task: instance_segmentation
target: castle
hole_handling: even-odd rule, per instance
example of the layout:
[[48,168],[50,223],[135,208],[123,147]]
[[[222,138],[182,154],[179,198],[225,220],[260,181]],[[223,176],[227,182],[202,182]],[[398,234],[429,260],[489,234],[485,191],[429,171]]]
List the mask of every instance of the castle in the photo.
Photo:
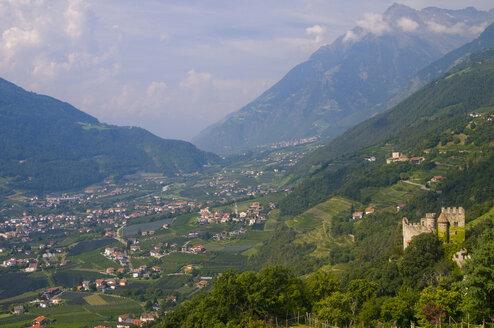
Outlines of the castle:
[[461,242],[465,240],[465,210],[461,207],[443,208],[438,218],[436,220],[436,213],[426,213],[426,218],[421,218],[420,223],[409,224],[407,218],[403,217],[403,247],[406,249],[414,236],[424,233],[435,233],[445,243],[453,242],[456,243]]

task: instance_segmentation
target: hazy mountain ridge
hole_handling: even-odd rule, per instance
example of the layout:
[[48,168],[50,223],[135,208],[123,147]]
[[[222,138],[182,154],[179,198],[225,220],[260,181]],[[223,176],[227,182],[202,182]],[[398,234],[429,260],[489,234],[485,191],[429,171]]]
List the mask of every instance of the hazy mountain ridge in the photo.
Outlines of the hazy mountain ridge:
[[388,9],[384,15],[370,15],[360,22],[359,26],[343,35],[330,45],[322,47],[311,56],[309,60],[295,67],[276,84],[255,100],[237,112],[229,115],[222,121],[207,128],[192,140],[199,148],[220,152],[230,152],[286,140],[290,140],[317,135],[333,137],[359,122],[387,108],[385,103],[397,94],[422,69],[446,53],[475,38],[494,18],[494,11],[484,12],[469,8],[457,11],[429,8],[418,11],[402,5],[395,4]]
[[[392,149],[411,152],[421,156],[424,149],[435,146],[446,131],[455,129],[458,124],[464,124],[469,121],[468,113],[481,109],[489,112],[494,104],[494,50],[490,49],[470,55],[468,59],[437,79],[433,81],[393,108],[361,123],[350,129],[327,145],[315,151],[298,163],[293,172],[294,176],[298,178],[311,175],[284,200],[284,208],[291,214],[296,213],[307,206],[313,206],[324,199],[329,194],[347,182],[345,179],[335,180],[333,176],[335,170],[340,168],[334,163],[345,157],[362,159],[360,153],[369,148],[381,146],[385,143],[394,144]],[[487,131],[483,132],[488,140]]]
[[[452,51],[420,71],[412,80],[408,86],[401,90],[399,95],[388,101],[387,106],[395,105],[407,97],[418,91],[419,88],[424,86],[433,79],[438,78],[440,75],[445,74],[456,66],[460,67],[472,65],[472,61],[478,60],[479,57],[486,56],[491,52],[490,48],[494,48],[494,24],[490,24],[486,29],[478,38]],[[306,170],[308,166],[314,167],[345,154],[355,150],[362,146],[361,142],[367,142],[367,145],[378,140],[375,138],[384,138],[390,131],[380,131],[384,134],[374,133],[370,136],[368,135],[355,142],[352,144],[351,140],[356,141],[362,132],[368,131],[363,127],[367,124],[373,124],[371,123],[379,117],[375,117],[350,129],[322,148],[306,157],[298,167],[304,167],[298,170],[301,172]],[[390,115],[384,112],[380,117]],[[404,105],[400,104],[401,108]]]
[[50,97],[29,92],[0,78],[0,135],[2,142],[0,146],[0,177],[9,178],[10,187],[50,191],[76,188],[96,182],[110,175],[120,175],[140,171],[158,172],[167,175],[197,171],[210,162],[218,162],[220,158],[213,154],[202,152],[190,143],[176,140],[164,140],[143,129],[134,127],[119,127],[100,123],[97,119],[68,104]]

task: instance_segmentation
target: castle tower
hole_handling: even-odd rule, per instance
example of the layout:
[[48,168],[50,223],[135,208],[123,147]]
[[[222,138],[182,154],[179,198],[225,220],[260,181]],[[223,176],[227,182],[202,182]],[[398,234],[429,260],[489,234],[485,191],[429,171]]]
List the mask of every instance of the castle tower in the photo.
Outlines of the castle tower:
[[436,229],[436,221],[435,219],[436,213],[426,213],[426,218],[425,222],[427,227],[434,229]]
[[449,229],[450,225],[448,220],[444,212],[442,212],[439,217],[437,221],[437,231],[439,239],[446,243],[450,242],[449,241]]
[[465,239],[465,211],[462,206],[457,208],[455,207],[449,207],[447,208],[442,208],[442,211],[445,215],[449,223],[449,242],[462,243]]

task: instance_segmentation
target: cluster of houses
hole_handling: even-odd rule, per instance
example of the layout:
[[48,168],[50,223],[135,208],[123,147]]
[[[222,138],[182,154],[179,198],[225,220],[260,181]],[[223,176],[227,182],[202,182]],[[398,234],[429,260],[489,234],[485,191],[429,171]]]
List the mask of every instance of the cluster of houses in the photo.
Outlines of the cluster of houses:
[[221,210],[214,211],[214,213],[210,211],[209,207],[204,208],[200,210],[200,216],[197,221],[201,224],[220,223],[237,222],[241,222],[250,225],[266,220],[266,215],[261,213],[263,209],[259,202],[253,202],[246,211],[239,212],[235,204],[235,213],[226,213]]
[[[9,250],[5,248],[0,248],[0,254],[9,254],[13,256],[6,260],[3,260],[0,264],[1,267],[8,268],[15,271],[20,270],[27,272],[35,272],[41,267],[47,268],[52,267],[62,267],[69,263],[69,261],[62,258],[64,257],[56,255],[63,253],[65,249],[54,247],[57,242],[52,241],[47,244],[41,244],[32,248],[28,248],[18,245]],[[36,258],[32,257],[24,257],[24,255],[36,256]],[[42,263],[37,259],[41,257]],[[20,258],[16,257],[20,256]]]
[[125,328],[138,327],[142,327],[147,324],[154,321],[158,318],[158,316],[157,312],[145,312],[141,314],[139,318],[136,318],[136,315],[132,313],[123,314],[118,317],[117,322],[117,328]]
[[56,229],[73,229],[78,223],[80,216],[74,215],[58,214],[60,215],[43,215],[35,216],[24,214],[20,217],[9,218],[0,223],[0,237],[5,239],[22,238],[25,240],[29,240],[29,236],[36,233],[44,233],[52,231]]
[[120,279],[116,279],[112,278],[110,279],[96,279],[92,281],[87,280],[82,282],[82,285],[77,286],[77,290],[80,291],[90,291],[91,289],[91,285],[95,285],[94,286],[95,289],[103,292],[109,290],[114,290],[118,288],[119,287],[123,287],[127,286],[128,282],[125,278]]
[[404,154],[403,154],[399,152],[392,152],[392,156],[386,159],[386,163],[388,164],[400,162],[407,162],[409,161],[414,164],[418,164],[422,163],[425,159],[424,157],[414,157],[410,158]]
[[139,278],[143,277],[144,278],[150,278],[152,273],[158,273],[158,275],[161,271],[161,268],[158,266],[153,266],[149,269],[146,265],[142,265],[137,268],[135,268],[131,269],[131,273],[133,278]]
[[236,230],[228,232],[229,231],[223,231],[220,233],[213,235],[212,239],[218,240],[230,238],[235,236],[240,235],[247,233],[247,230],[243,228],[241,228]]
[[118,263],[122,266],[128,266],[130,262],[128,256],[117,248],[115,247],[111,247],[109,248],[105,248],[105,249],[102,254],[106,257]]
[[352,213],[352,217],[351,219],[352,221],[356,221],[363,218],[365,214],[366,215],[370,215],[375,213],[375,209],[373,208],[367,208],[363,211],[359,211],[355,212]]
[[[476,118],[483,117],[484,114],[480,113],[477,113],[474,112],[469,114],[469,116],[472,118]],[[486,119],[489,121],[493,121],[494,119],[494,115],[486,115]]]
[[36,304],[37,304],[42,308],[46,308],[55,305],[61,304],[62,302],[61,296],[63,292],[59,287],[54,287],[45,290],[42,292],[40,298],[31,301],[31,303]]
[[187,244],[186,244],[181,247],[181,252],[184,253],[189,253],[194,254],[205,253],[206,251],[206,249],[201,245],[191,246]]

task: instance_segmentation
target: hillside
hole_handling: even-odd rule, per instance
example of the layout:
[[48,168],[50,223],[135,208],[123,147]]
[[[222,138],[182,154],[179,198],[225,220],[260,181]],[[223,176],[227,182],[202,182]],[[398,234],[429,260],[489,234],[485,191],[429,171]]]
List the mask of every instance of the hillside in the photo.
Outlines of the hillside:
[[[413,324],[426,327],[448,322],[476,324],[493,321],[492,276],[494,272],[494,190],[493,186],[494,176],[494,51],[486,51],[469,56],[467,60],[424,88],[390,111],[366,122],[353,132],[359,146],[344,156],[331,160],[302,183],[281,202],[270,219],[277,222],[276,234],[265,241],[248,259],[252,271],[243,272],[229,271],[220,276],[211,291],[182,303],[156,327],[190,327],[195,325],[223,327],[274,327],[280,322],[286,326],[315,325],[350,326],[354,325],[407,327]],[[405,222],[416,223],[429,216],[437,218],[438,227],[415,235],[408,241],[403,235]],[[447,236],[441,234],[439,226],[450,212],[461,213],[465,225],[446,223],[450,230]],[[401,160],[387,161],[393,151],[401,151]],[[384,137],[362,142],[375,133],[385,133]],[[351,146],[351,137],[347,137],[347,147]]]
[[405,87],[394,97],[387,102],[385,106],[389,108],[403,100],[425,85],[432,80],[445,73],[470,55],[476,52],[494,47],[494,24],[490,24],[479,37],[468,43],[448,53],[436,61],[419,71],[417,75],[411,79],[411,82]]
[[[401,89],[409,84],[411,79],[424,68],[450,51],[470,41],[478,35],[471,34],[472,28],[493,21],[494,11],[483,12],[470,8],[456,11],[428,8],[418,11],[402,5],[394,4],[382,16],[383,31],[373,31],[359,26],[340,37],[330,45],[322,47],[311,56],[309,60],[295,67],[277,83],[255,100],[238,111],[229,115],[222,121],[202,131],[193,141],[200,148],[221,153],[234,152],[282,141],[291,141],[312,136],[335,137],[350,127],[385,109],[388,101],[398,96]],[[461,22],[465,27],[464,33],[441,33],[431,30],[431,26],[435,23],[452,28]],[[411,22],[414,28],[404,27],[403,22]]]
[[438,79],[430,83],[393,108],[353,127],[323,147],[312,153],[295,167],[295,175],[299,176],[318,169],[337,158],[394,138],[400,140],[403,146],[409,146],[416,142],[422,141],[423,137],[429,135],[435,135],[438,129],[442,129],[446,126],[452,126],[461,115],[485,106],[491,106],[494,98],[492,88],[494,84],[492,50],[486,50],[471,55],[455,68]]
[[50,97],[32,93],[0,78],[0,137],[2,141],[0,145],[0,177],[8,180],[8,188],[17,188],[36,191],[55,191],[78,188],[100,181],[109,176],[120,176],[138,171],[157,172],[168,175],[198,171],[206,164],[218,162],[219,156],[201,151],[188,142],[162,139],[143,129],[132,127],[119,127],[101,123],[95,118],[67,104]]

